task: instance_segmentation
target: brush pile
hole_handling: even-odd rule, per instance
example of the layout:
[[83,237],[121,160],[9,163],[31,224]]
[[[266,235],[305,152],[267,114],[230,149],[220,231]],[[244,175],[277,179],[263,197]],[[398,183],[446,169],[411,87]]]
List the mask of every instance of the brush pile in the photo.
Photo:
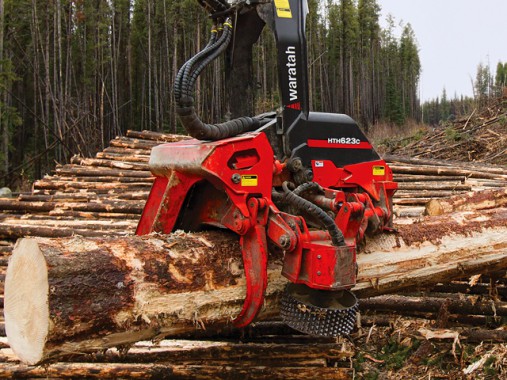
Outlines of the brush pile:
[[427,130],[421,131],[415,135],[389,142],[389,152],[394,154],[419,158],[429,158],[443,160],[451,160],[484,163],[499,165],[507,165],[507,99],[496,99],[487,106],[479,110],[475,110],[468,116],[444,123],[444,125]]

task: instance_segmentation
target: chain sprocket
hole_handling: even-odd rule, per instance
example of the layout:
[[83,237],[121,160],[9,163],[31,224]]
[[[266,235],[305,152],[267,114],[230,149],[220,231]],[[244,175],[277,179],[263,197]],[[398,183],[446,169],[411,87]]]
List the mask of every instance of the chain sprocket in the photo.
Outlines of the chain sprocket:
[[342,336],[350,334],[354,327],[356,320],[356,316],[358,309],[358,302],[356,296],[351,292],[347,290],[335,291],[328,291],[312,289],[305,285],[289,283],[287,286],[282,297],[280,314],[285,323],[294,329],[307,334],[329,337],[333,337]]

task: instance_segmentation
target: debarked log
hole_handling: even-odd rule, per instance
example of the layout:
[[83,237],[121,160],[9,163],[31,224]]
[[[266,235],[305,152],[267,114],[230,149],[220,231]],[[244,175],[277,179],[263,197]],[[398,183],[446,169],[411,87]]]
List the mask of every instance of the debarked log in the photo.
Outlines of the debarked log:
[[[200,233],[176,233],[165,236],[89,238],[78,237],[54,239],[35,238],[19,240],[10,260],[5,281],[5,315],[6,331],[11,347],[23,362],[33,364],[56,357],[101,350],[142,340],[172,336],[201,329],[218,330],[229,327],[242,306],[246,290],[240,250],[237,237],[224,231],[211,231]],[[355,291],[361,297],[390,293],[403,289],[429,285],[477,273],[507,269],[507,210],[499,209],[475,213],[470,212],[425,219],[422,223],[400,227],[399,234],[385,235],[369,242],[362,253],[358,255],[359,275]],[[258,321],[278,314],[279,297],[287,281],[281,275],[281,257],[270,257],[266,299]]]

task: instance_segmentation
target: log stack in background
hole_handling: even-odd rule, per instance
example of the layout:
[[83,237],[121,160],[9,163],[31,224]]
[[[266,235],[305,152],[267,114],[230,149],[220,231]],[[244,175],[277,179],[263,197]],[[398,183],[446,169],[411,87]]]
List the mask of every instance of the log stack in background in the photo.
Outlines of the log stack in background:
[[[148,168],[149,155],[152,147],[161,143],[180,140],[186,137],[145,131],[139,132],[129,131],[126,136],[112,140],[109,147],[92,158],[73,157],[71,164],[57,166],[55,173],[35,182],[31,194],[20,194],[16,199],[0,199],[0,239],[15,239],[26,236],[61,237],[77,234],[85,236],[133,234],[154,179]],[[430,160],[412,159],[400,156],[386,155],[386,159],[390,164],[399,185],[394,201],[396,213],[400,216],[421,216],[425,205],[431,199],[445,198],[477,190],[496,189],[507,186],[507,170],[499,167],[471,165],[462,163]]]
[[[0,272],[2,295],[5,268],[14,241],[23,236],[64,237],[79,235],[89,237],[133,235],[153,180],[147,165],[151,148],[157,144],[178,140],[183,137],[149,132],[131,132],[126,136],[113,140],[109,147],[92,159],[74,157],[71,164],[57,167],[54,174],[34,183],[31,194],[21,194],[15,199],[0,199]],[[241,352],[227,356],[237,348],[224,341],[216,345],[203,342],[210,338],[203,334],[203,341],[179,343],[166,342],[154,351],[142,342],[134,346],[126,360],[116,350],[109,350],[99,363],[59,363],[47,372],[29,367],[17,366],[8,347],[3,347],[1,353],[5,363],[0,365],[0,376],[47,377],[86,376],[103,378],[120,376],[137,371],[145,377],[159,378],[161,373],[171,373],[189,379],[198,373],[212,378],[228,375],[227,371],[221,373],[219,369],[230,366],[232,373],[239,374],[238,360],[245,362],[250,372],[260,378],[273,374],[275,379],[285,374],[309,378],[319,374],[319,378],[345,378],[351,374],[350,369],[330,368],[329,363],[340,363],[339,367],[348,366],[347,360],[354,353],[346,350],[341,355],[335,352],[337,345],[327,340],[300,336],[277,322],[270,324],[261,323],[242,332],[230,332],[232,338],[252,345],[248,355],[242,356]],[[494,166],[407,158],[400,156],[385,156],[392,168],[400,188],[394,201],[397,215],[421,217],[429,200],[466,197],[465,193],[486,189],[502,191],[507,185],[507,170]],[[476,284],[458,281],[443,285],[432,292],[423,294],[397,295],[408,299],[396,299],[406,305],[425,304],[424,299],[452,299],[462,293],[470,295],[469,304],[477,304],[477,296],[486,303],[491,292],[496,292],[498,302],[506,302],[504,289],[507,285],[502,273],[495,277],[485,277]],[[381,300],[363,306],[364,324],[380,324],[392,318],[392,314],[431,318],[438,314],[436,310],[439,300],[426,307],[406,306],[394,311],[389,300],[382,307]],[[497,308],[487,309],[452,306],[448,319],[461,324],[466,322],[473,326],[497,316],[503,305],[499,303]],[[182,361],[178,360],[178,344],[191,347]],[[264,349],[277,354],[277,361],[265,355]],[[223,332],[217,339],[227,339],[227,334]],[[157,363],[150,371],[149,360]],[[283,350],[288,344],[290,349],[283,355]]]

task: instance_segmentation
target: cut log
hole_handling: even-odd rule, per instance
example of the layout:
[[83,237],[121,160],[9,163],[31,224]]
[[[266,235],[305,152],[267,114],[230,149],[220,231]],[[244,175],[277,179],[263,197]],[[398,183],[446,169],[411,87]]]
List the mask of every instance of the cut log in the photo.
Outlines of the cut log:
[[150,170],[140,170],[118,169],[111,168],[111,169],[96,167],[98,168],[93,167],[66,165],[55,170],[58,175],[71,177],[80,176],[102,176],[125,177],[130,177],[149,178],[152,176]]
[[447,298],[429,297],[416,297],[397,295],[385,295],[361,300],[361,308],[366,309],[382,311],[397,311],[402,313],[415,311],[418,312],[438,312],[444,305],[449,313],[458,314],[483,315],[504,317],[507,316],[507,303],[503,302],[495,302],[491,300],[483,301],[479,300],[477,296],[463,296],[461,299],[453,297]]
[[[239,246],[236,239],[222,232],[199,235],[178,234],[162,238],[143,239],[138,237],[86,240],[82,238],[64,239],[23,239],[18,242],[9,264],[5,287],[5,308],[6,330],[12,349],[25,363],[34,364],[60,353],[86,352],[166,335],[213,326],[228,326],[241,309],[246,290]],[[285,281],[279,276],[279,263],[270,272],[266,303],[260,318],[277,314],[276,296]]]
[[424,206],[416,207],[400,207],[396,206],[398,207],[394,207],[394,213],[397,217],[401,218],[405,218],[420,217],[424,214],[425,208]]
[[[32,364],[54,357],[71,353],[94,351],[142,340],[189,332],[204,328],[210,330],[227,328],[241,308],[245,295],[245,284],[240,251],[236,236],[217,231],[195,234],[176,234],[161,236],[84,239],[80,237],[61,239],[21,239],[14,250],[7,271],[5,286],[5,309],[6,331],[12,348],[23,361]],[[428,285],[481,272],[507,269],[507,209],[478,213],[464,213],[443,217],[429,218],[418,224],[400,226],[399,234],[385,235],[369,242],[363,254],[358,255],[359,275],[355,292],[361,297],[381,294]],[[286,283],[281,276],[281,258],[271,257],[266,301],[258,320],[278,315],[278,298]]]
[[423,191],[436,190],[459,191],[470,191],[472,186],[465,184],[460,183],[462,182],[437,182],[433,183],[429,182],[412,182],[410,183],[400,183],[398,187],[399,190],[416,190]]
[[471,162],[465,162],[445,160],[437,160],[425,158],[417,158],[402,156],[386,154],[382,157],[387,161],[393,163],[399,163],[422,166],[424,165],[435,166],[440,166],[453,167],[462,169],[466,170],[470,170],[470,168],[478,169],[485,172],[499,174],[507,174],[506,168],[496,167],[492,165],[479,164]]
[[124,153],[125,154],[115,153],[100,152],[96,154],[96,158],[100,159],[115,160],[127,162],[131,162],[148,163],[149,161],[149,155],[142,155],[138,154],[134,155],[128,155]]
[[116,169],[127,170],[143,171],[149,170],[148,166],[148,162],[143,163],[125,162],[114,160],[102,159],[84,158],[77,156],[73,156],[70,163],[77,165],[95,167],[104,167]]
[[142,191],[148,189],[149,191],[153,181],[149,179],[144,180],[140,179],[136,182],[132,183],[117,183],[121,181],[104,182],[94,179],[94,182],[82,182],[58,180],[50,180],[44,179],[36,182],[33,186],[37,189],[44,190],[55,190],[64,191],[69,190],[73,192],[77,190],[91,190],[97,193],[101,191],[107,192],[112,191],[122,192],[129,191]]
[[432,199],[427,197],[425,198],[404,198],[400,199],[396,198],[393,199],[393,203],[394,205],[405,206],[420,206],[424,205]]
[[452,191],[441,191],[437,190],[431,191],[432,190],[425,191],[427,190],[413,191],[406,191],[400,190],[396,192],[396,196],[398,199],[417,198],[423,198],[432,197],[439,198],[450,197],[458,194],[458,192]]
[[84,229],[64,227],[65,228],[55,228],[51,226],[44,226],[40,225],[36,226],[24,226],[20,224],[16,225],[8,225],[0,224],[0,237],[12,239],[16,239],[28,236],[53,238],[68,237],[75,236],[98,237],[106,235],[111,236],[123,236],[127,233],[134,233],[134,230],[130,231],[126,230],[111,230],[106,228],[97,230],[85,228]]
[[465,194],[456,196],[449,199],[435,199],[428,202],[425,211],[426,215],[434,216],[457,211],[466,211],[488,209],[499,207],[503,207],[507,205],[507,187],[500,190],[488,190],[481,192],[472,192]]
[[147,130],[139,131],[128,130],[126,134],[127,137],[132,138],[148,140],[151,140],[159,142],[176,142],[191,139],[191,137],[186,135],[171,134],[148,131]]
[[138,150],[151,150],[154,146],[160,144],[155,141],[140,140],[133,138],[120,137],[110,141],[110,146],[113,147],[124,148],[128,148]]
[[[399,183],[410,182],[445,182],[464,183],[468,179],[464,176],[443,176],[421,175],[399,174],[394,176],[394,181]],[[502,180],[498,182],[505,184]]]
[[434,166],[418,166],[398,165],[394,164],[389,166],[395,174],[418,174],[459,176],[465,176],[474,178],[478,178],[502,180],[507,180],[507,174],[503,173],[489,173],[484,171],[478,170],[472,170],[456,168],[452,167]]
[[255,366],[243,366],[239,364],[235,366],[216,366],[203,364],[197,365],[149,364],[99,363],[58,363],[43,367],[35,367],[12,365],[7,365],[0,367],[0,377],[7,378],[26,378],[30,379],[37,378],[49,379],[54,378],[118,379],[152,379],[156,380],[171,379],[191,380],[196,379],[206,380],[223,379],[238,379],[242,378],[249,379],[301,379],[316,378],[324,380],[343,380],[352,378],[352,370],[348,368],[318,367],[272,367],[259,365]]
[[120,212],[141,214],[145,203],[144,201],[116,200],[111,200],[106,199],[93,202],[26,202],[18,202],[14,200],[0,200],[0,208],[7,210],[25,212],[46,212],[57,209],[77,211],[98,212]]
[[426,218],[419,222],[407,225],[397,225],[399,235],[382,235],[367,244],[364,250],[370,254],[358,255],[359,271],[358,282],[354,291],[363,298],[384,293],[391,293],[404,289],[422,287],[476,274],[493,272],[507,268],[507,208],[479,212],[464,212]]

